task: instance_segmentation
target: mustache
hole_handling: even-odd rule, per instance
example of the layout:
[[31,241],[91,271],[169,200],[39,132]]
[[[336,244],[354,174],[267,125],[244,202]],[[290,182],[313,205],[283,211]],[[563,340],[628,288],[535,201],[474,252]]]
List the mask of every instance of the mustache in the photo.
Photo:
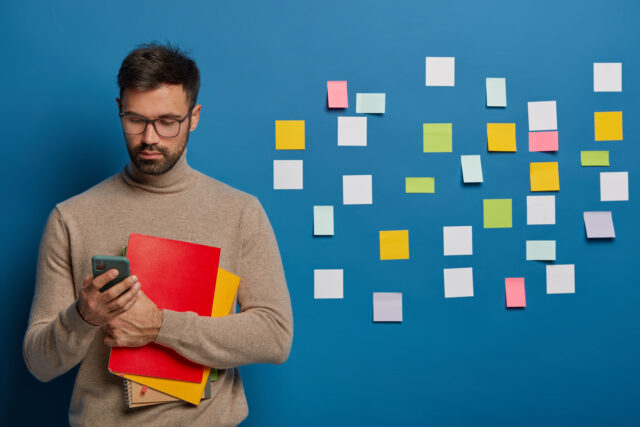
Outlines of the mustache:
[[161,148],[156,144],[148,144],[142,143],[141,145],[135,148],[135,152],[136,154],[140,153],[144,151],[150,151],[159,152],[166,156],[167,152],[165,148]]

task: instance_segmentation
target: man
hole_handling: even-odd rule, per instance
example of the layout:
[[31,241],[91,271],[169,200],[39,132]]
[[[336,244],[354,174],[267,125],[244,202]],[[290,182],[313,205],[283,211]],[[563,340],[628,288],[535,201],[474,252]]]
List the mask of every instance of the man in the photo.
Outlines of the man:
[[[132,51],[123,62],[118,75],[120,97],[117,101],[130,161],[122,172],[57,205],[48,218],[40,245],[34,298],[23,347],[25,361],[32,374],[41,381],[50,381],[80,363],[69,410],[69,420],[71,425],[237,425],[247,416],[248,410],[237,366],[255,363],[284,363],[290,351],[293,331],[290,301],[277,244],[267,216],[256,198],[236,190],[189,167],[186,161],[186,146],[190,132],[196,130],[202,105],[196,105],[200,77],[196,64],[175,47],[149,44]],[[104,293],[97,291],[113,277],[110,271],[92,278],[90,260],[93,255],[119,255],[132,232],[202,244],[221,248],[220,267],[242,277],[236,300],[241,311],[222,318],[199,317],[196,313],[161,310],[144,294],[145,284],[131,276]],[[189,360],[219,369],[219,379],[211,384],[211,398],[203,400],[197,408],[182,401],[129,410],[123,400],[123,380],[107,371],[110,346],[142,346],[151,342],[171,348]]]

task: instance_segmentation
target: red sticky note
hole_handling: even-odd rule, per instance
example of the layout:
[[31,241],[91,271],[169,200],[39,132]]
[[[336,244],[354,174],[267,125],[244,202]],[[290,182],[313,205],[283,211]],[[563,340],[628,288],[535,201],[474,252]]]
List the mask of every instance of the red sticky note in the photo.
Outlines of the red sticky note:
[[509,309],[509,307],[526,307],[525,291],[525,287],[524,278],[505,278],[506,301],[506,305]]
[[328,108],[348,108],[347,81],[327,81]]
[[542,132],[529,132],[529,152],[558,151],[558,131],[546,131]]

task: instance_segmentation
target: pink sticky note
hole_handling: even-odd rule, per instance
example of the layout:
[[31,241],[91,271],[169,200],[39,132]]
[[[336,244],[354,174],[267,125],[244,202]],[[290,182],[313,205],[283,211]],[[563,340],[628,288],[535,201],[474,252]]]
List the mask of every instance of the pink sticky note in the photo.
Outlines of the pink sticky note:
[[347,81],[327,81],[328,108],[348,108]]
[[554,151],[558,151],[558,131],[545,131],[543,132],[529,132],[529,151],[531,152]]
[[507,307],[526,307],[525,291],[525,287],[524,278],[506,278],[505,281],[506,299],[506,303]]

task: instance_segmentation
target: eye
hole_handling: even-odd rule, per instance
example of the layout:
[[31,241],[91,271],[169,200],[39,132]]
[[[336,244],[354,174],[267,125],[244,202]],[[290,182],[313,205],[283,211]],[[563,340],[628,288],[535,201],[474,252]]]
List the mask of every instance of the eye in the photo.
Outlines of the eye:
[[136,117],[127,117],[127,119],[130,123],[135,124],[140,124],[144,123],[144,120],[140,118]]
[[159,121],[160,125],[169,127],[170,126],[174,125],[177,122],[174,120],[168,119],[164,119]]

